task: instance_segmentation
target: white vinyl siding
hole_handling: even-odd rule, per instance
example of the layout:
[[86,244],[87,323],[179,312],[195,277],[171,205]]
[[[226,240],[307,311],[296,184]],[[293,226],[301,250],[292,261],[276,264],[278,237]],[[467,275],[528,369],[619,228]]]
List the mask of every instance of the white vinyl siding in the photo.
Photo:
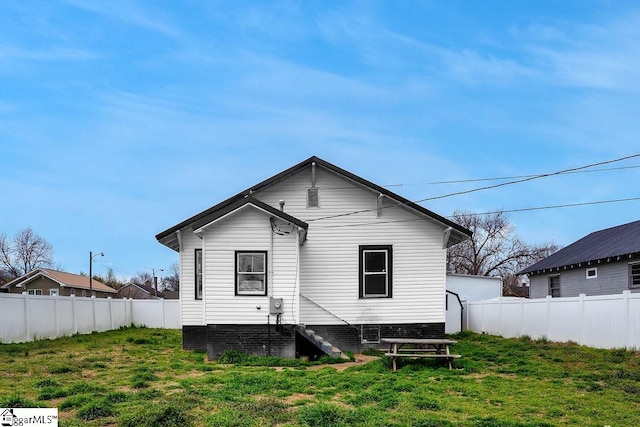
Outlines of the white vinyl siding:
[[[296,273],[298,241],[297,232],[282,236],[272,233],[269,215],[251,206],[246,207],[213,224],[205,229],[205,282],[206,324],[266,324],[269,313],[269,296],[283,298],[284,306],[283,323],[298,323],[298,305]],[[258,296],[236,295],[235,258],[237,251],[260,252],[267,252],[267,295]],[[275,316],[270,321],[275,322]]]
[[180,300],[182,321],[183,325],[204,325],[204,316],[203,314],[204,304],[202,300],[197,300],[195,294],[195,249],[202,247],[202,240],[189,229],[182,232],[182,240],[183,246],[180,253]]
[[[310,186],[310,171],[306,169],[282,182],[253,195],[267,204],[277,206],[280,199],[285,200],[285,212],[309,223],[308,238],[301,250],[300,271],[300,305],[300,322],[307,324],[343,324],[339,318],[355,324],[414,323],[445,322],[445,252],[442,248],[443,225],[400,207],[388,207],[392,201],[385,198],[381,216],[377,216],[378,194],[319,167],[316,171],[316,185],[323,197],[319,208],[308,209],[306,189]],[[393,245],[393,298],[359,299],[359,249],[360,245]],[[364,210],[362,213],[325,219],[314,219]],[[330,311],[333,315],[322,309],[318,305]]]

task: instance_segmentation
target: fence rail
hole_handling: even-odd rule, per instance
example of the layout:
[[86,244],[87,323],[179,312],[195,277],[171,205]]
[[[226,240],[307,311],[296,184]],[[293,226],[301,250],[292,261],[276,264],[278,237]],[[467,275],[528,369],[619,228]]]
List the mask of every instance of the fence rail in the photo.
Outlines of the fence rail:
[[587,296],[583,294],[578,297],[537,299],[505,298],[466,303],[465,316],[465,329],[477,332],[510,337],[528,336],[534,339],[545,338],[551,341],[563,342],[572,341],[582,345],[600,348],[617,348],[640,349],[640,294],[623,291],[621,295]]
[[105,331],[133,325],[172,329],[181,329],[179,300],[145,300],[98,298],[41,296],[18,294],[0,294],[0,342],[5,343],[30,341],[43,338],[52,338],[80,333],[90,333],[94,331]]

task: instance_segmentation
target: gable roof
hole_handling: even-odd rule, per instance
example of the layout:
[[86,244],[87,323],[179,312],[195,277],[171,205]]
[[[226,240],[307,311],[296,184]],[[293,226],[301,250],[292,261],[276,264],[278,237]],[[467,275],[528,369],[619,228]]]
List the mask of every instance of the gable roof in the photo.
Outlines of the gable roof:
[[[156,235],[156,239],[161,243],[177,251],[179,250],[178,238],[176,232],[188,226],[192,226],[194,230],[211,218],[223,216],[222,212],[230,212],[243,205],[241,200],[255,192],[275,184],[292,175],[314,164],[321,166],[341,176],[373,190],[424,216],[428,217],[457,232],[453,239],[456,244],[470,237],[472,233],[465,228],[425,208],[386,189],[321,159],[313,156],[278,174],[259,183],[204,211],[199,213]],[[286,214],[253,198],[252,204],[262,203],[262,208],[267,210],[266,206],[280,213],[282,218],[294,223],[298,221],[305,225],[303,229],[307,229],[306,223],[289,216],[290,220],[281,215]]]
[[196,231],[229,214],[248,205],[252,205],[257,208],[262,210],[272,215],[294,224],[307,231],[308,225],[306,222],[302,221],[255,198],[249,195],[239,200],[236,200],[229,204],[221,207],[217,210],[202,218],[196,221],[192,224],[192,228]]
[[634,256],[640,254],[640,220],[633,222],[594,232],[582,238],[518,273],[522,274],[535,273],[548,269],[595,261],[613,261],[623,257]]
[[[120,288],[119,292],[117,293],[122,294],[125,289],[131,287],[137,288],[146,293],[153,296],[156,296],[156,291],[154,287],[143,284],[130,283]],[[161,298],[165,298],[162,292],[158,290],[157,293],[157,297]]]
[[[42,268],[38,268],[18,278],[3,285],[2,288],[8,289],[19,284],[26,284],[41,277],[46,277],[64,287],[89,290],[90,286],[89,277],[60,271]],[[92,282],[92,287],[94,291],[114,293],[118,292],[114,289],[97,280],[93,279]]]

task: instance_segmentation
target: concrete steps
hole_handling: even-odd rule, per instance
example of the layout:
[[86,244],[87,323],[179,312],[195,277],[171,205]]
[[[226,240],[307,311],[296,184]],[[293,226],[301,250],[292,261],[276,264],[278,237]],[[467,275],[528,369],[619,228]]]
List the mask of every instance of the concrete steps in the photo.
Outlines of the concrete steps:
[[314,331],[303,326],[299,326],[297,330],[299,334],[305,338],[311,343],[319,349],[326,354],[330,356],[344,359],[349,361],[349,357],[344,354],[341,350],[327,341],[321,336],[316,334]]

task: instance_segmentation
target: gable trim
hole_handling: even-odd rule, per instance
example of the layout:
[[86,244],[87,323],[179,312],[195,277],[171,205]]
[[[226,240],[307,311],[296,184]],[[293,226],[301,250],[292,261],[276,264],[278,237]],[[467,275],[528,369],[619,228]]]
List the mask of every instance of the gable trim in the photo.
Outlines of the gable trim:
[[[321,159],[313,155],[308,159],[293,166],[271,177],[206,210],[199,213],[156,235],[156,239],[161,243],[175,250],[179,251],[176,232],[190,226],[194,229],[199,229],[208,221],[218,217],[220,211],[227,213],[243,204],[243,198],[251,197],[252,203],[266,206],[265,210],[284,213],[253,198],[251,196],[252,193],[272,185],[310,166],[312,170],[318,166],[323,167],[333,172],[398,202],[398,207],[403,206],[411,209],[447,227],[451,227],[452,231],[449,246],[468,239],[472,234],[469,230],[391,191]],[[289,216],[289,217],[306,225],[302,228],[307,229],[306,223]],[[282,217],[290,222],[297,222]]]

